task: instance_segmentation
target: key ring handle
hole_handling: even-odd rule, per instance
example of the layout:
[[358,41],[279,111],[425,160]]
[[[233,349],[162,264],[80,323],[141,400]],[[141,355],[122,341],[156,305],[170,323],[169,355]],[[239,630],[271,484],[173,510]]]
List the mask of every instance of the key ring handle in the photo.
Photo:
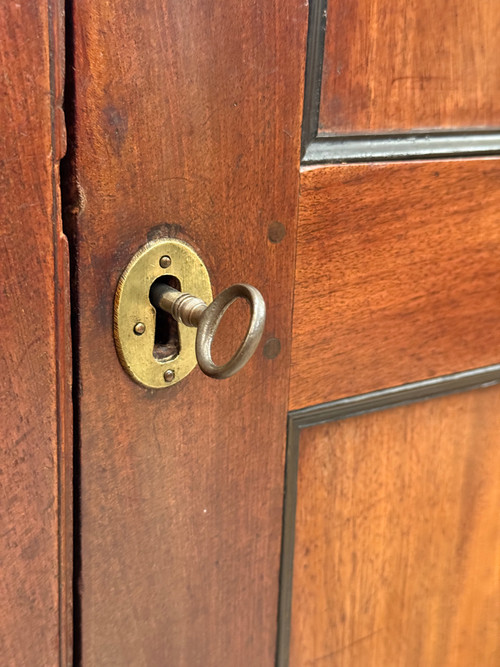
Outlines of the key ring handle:
[[[239,283],[231,286],[222,291],[206,309],[202,315],[197,329],[196,342],[196,355],[200,368],[207,376],[218,379],[229,378],[243,368],[254,353],[260,341],[264,329],[266,313],[265,302],[259,290],[249,284]],[[244,339],[231,359],[222,365],[215,364],[212,358],[211,351],[213,340],[219,324],[230,305],[238,298],[244,298],[250,306],[251,312],[250,322]]]

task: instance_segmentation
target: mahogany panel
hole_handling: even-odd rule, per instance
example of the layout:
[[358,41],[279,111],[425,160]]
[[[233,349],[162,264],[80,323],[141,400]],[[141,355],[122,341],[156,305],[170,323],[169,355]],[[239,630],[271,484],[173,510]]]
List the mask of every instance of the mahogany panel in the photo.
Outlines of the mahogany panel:
[[500,302],[497,291],[500,268],[498,211],[500,207],[500,161],[495,159],[327,166],[302,172],[293,328],[290,404],[291,410],[356,394],[497,363],[500,355]]
[[414,667],[494,667],[500,663],[500,538],[499,527],[500,485],[498,472],[500,468],[500,388],[496,386],[305,428],[300,435],[290,651],[290,667],[310,665],[379,667],[383,665]]
[[[104,3],[82,0],[74,4],[74,193],[67,210],[76,209],[75,219],[69,220],[76,252],[76,281],[79,313],[81,568],[81,648],[83,665],[274,665],[281,525],[294,248],[299,172],[299,145],[307,12],[306,3],[266,0],[257,3],[147,0],[114,0]],[[196,247],[209,268],[215,293],[234,282],[247,281],[262,290],[269,309],[263,344],[241,374],[221,382],[205,378],[198,369],[177,386],[153,392],[136,385],[121,368],[113,345],[112,304],[118,278],[137,249],[149,239],[163,235],[181,237]],[[235,346],[234,334],[227,326],[224,350]]]
[[500,59],[498,55],[498,36],[500,32],[500,4],[495,0],[394,0],[375,3],[370,0],[345,0],[328,4],[328,9],[320,107],[319,134],[330,134],[489,127],[500,127],[500,99],[498,92],[500,77]]
[[0,282],[1,286],[0,315],[1,352],[0,357],[0,482],[2,501],[0,604],[0,660],[3,665],[42,665],[71,664],[70,595],[70,491],[66,485],[71,459],[70,404],[69,312],[67,252],[60,219],[58,163],[64,149],[64,127],[61,109],[63,56],[61,22],[63,14],[60,2],[26,2],[0,4],[0,98]]

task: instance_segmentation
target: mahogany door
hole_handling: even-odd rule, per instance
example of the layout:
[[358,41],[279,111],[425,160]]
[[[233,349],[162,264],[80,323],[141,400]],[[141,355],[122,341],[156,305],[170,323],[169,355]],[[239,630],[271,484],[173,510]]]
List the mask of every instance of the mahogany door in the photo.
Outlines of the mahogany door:
[[62,230],[60,208],[59,161],[65,150],[64,116],[61,111],[64,75],[63,9],[59,0],[41,0],[37,2],[7,2],[0,5],[0,411],[0,664],[9,666],[69,664],[71,653],[72,544],[71,537],[71,369],[68,246]]
[[[500,347],[499,254],[500,166],[499,49],[500,7],[495,0],[370,1],[228,0],[81,0],[67,3],[64,108],[67,144],[58,191],[58,160],[61,154],[62,8],[51,3],[39,15],[32,2],[28,17],[4,20],[15,31],[5,68],[19,76],[13,108],[25,110],[18,125],[20,136],[38,137],[42,175],[0,180],[19,220],[26,220],[25,198],[38,197],[37,242],[23,235],[7,237],[7,288],[16,293],[20,272],[16,257],[40,252],[42,272],[28,273],[27,289],[39,290],[41,276],[53,292],[40,311],[25,313],[21,296],[10,311],[8,326],[27,327],[36,313],[40,335],[35,348],[24,342],[8,354],[7,376],[41,358],[46,381],[31,391],[17,379],[10,394],[27,412],[12,419],[8,442],[28,442],[21,424],[34,422],[39,406],[46,436],[32,461],[23,460],[14,526],[27,528],[7,549],[9,576],[26,582],[26,592],[7,587],[7,607],[16,610],[7,632],[7,664],[37,664],[37,646],[42,664],[216,666],[471,667],[500,664]],[[115,290],[127,263],[144,244],[167,237],[190,243],[207,266],[214,294],[237,281],[255,285],[266,299],[267,318],[262,342],[249,363],[235,376],[218,382],[196,369],[176,385],[153,390],[135,382],[122,368],[112,336]],[[74,438],[74,561],[68,558],[67,488],[69,296],[64,272],[65,242],[57,216],[60,195],[71,264]],[[215,342],[216,361],[227,358],[241,339],[249,314],[237,303],[225,315]],[[38,79],[22,93],[22,72],[37,62]],[[16,46],[30,42],[30,62],[11,58]],[[73,571],[73,604],[64,584]],[[38,505],[30,505],[30,488],[37,488]],[[35,552],[36,571],[27,564]]]
[[303,129],[303,149],[296,253],[278,655],[279,666],[408,667],[498,665],[500,660],[500,390],[495,385],[500,378],[499,221],[500,200],[499,107],[500,61],[496,36],[500,27],[500,6],[495,2],[348,1],[311,3]]
[[[73,4],[71,42],[73,47],[68,174],[73,190],[67,193],[78,314],[75,345],[78,355],[79,593],[77,653],[85,665],[272,665],[277,657],[279,665],[498,665],[500,574],[498,389],[471,389],[500,380],[499,242],[500,166],[492,157],[500,146],[498,29],[500,12],[497,2],[363,2],[332,3],[265,0],[216,3],[205,0],[96,3],[86,0]],[[230,380],[212,381],[197,370],[175,387],[151,391],[134,383],[121,369],[112,340],[113,297],[118,278],[134,254],[147,240],[176,237],[192,243],[207,263],[215,293],[234,282],[249,282],[262,291],[269,309],[263,343],[247,367]],[[221,357],[237,344],[244,312],[231,315],[219,340]]]

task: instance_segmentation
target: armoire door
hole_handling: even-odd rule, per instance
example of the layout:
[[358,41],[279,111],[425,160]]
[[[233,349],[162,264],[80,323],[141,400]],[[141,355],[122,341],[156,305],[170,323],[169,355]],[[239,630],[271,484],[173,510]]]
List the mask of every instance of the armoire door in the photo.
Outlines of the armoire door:
[[64,74],[64,14],[61,0],[39,0],[35,2],[3,2],[0,6],[0,493],[0,664],[11,667],[70,664],[72,647],[72,574],[71,505],[72,475],[70,305],[68,246],[62,228],[60,205],[59,162],[65,151],[65,130],[62,106]]
[[[498,35],[500,8],[494,0],[393,0],[385,3],[282,0],[120,0],[78,0],[68,10],[66,109],[69,147],[63,170],[63,204],[72,257],[76,423],[75,660],[83,665],[262,666],[270,665],[453,666],[497,665],[500,658],[499,391],[500,311],[499,288],[500,132]],[[190,244],[207,267],[214,295],[240,281],[260,289],[267,305],[263,340],[249,363],[235,376],[219,381],[196,369],[179,382],[154,389],[134,380],[122,367],[114,342],[114,296],[125,268],[144,245],[174,239]],[[229,358],[244,332],[249,314],[238,302],[225,315],[215,342],[216,361]]]

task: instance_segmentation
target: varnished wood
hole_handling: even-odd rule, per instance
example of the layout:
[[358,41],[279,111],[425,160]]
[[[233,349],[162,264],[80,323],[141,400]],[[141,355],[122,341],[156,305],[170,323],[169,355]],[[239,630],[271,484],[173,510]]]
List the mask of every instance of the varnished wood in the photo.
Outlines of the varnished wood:
[[64,150],[64,127],[61,109],[63,57],[60,2],[2,3],[0,10],[0,95],[2,102],[0,109],[0,266],[2,293],[0,304],[1,340],[0,368],[1,388],[0,413],[0,481],[2,501],[0,612],[0,662],[6,666],[71,664],[71,642],[70,495],[71,437],[68,265],[65,238],[61,231],[58,164]]
[[319,134],[486,127],[499,127],[500,119],[498,36],[500,32],[500,4],[495,0],[394,0],[374,4],[371,0],[346,0],[329,3],[322,83],[319,126]]
[[[78,210],[72,225],[77,257],[76,279],[79,313],[81,484],[81,582],[82,656],[84,665],[270,665],[274,664],[293,271],[298,183],[299,145],[307,12],[306,4],[263,0],[257,3],[153,0],[98,3],[83,0],[74,4],[75,67],[74,206]],[[118,278],[134,252],[152,236],[174,235],[194,245],[210,270],[214,294],[234,282],[247,281],[263,291],[269,311],[263,342],[272,337],[281,340],[281,353],[273,359],[263,354],[263,344],[243,372],[227,381],[212,381],[196,369],[185,381],[167,390],[149,391],[135,384],[122,370],[112,342],[112,302]],[[281,241],[269,241],[269,226],[278,221],[287,229]],[[226,349],[235,344],[228,329]]]
[[496,666],[500,658],[498,639],[500,628],[500,543],[498,515],[500,500],[498,434],[500,430],[500,388],[496,386],[315,426],[303,429],[300,435],[290,658],[290,667],[313,665],[378,667],[385,664],[417,667]]
[[500,303],[497,292],[500,269],[498,212],[500,205],[500,162],[495,159],[337,166],[306,170],[302,173],[294,309],[290,409],[294,409],[383,388],[496,363],[500,346]]

